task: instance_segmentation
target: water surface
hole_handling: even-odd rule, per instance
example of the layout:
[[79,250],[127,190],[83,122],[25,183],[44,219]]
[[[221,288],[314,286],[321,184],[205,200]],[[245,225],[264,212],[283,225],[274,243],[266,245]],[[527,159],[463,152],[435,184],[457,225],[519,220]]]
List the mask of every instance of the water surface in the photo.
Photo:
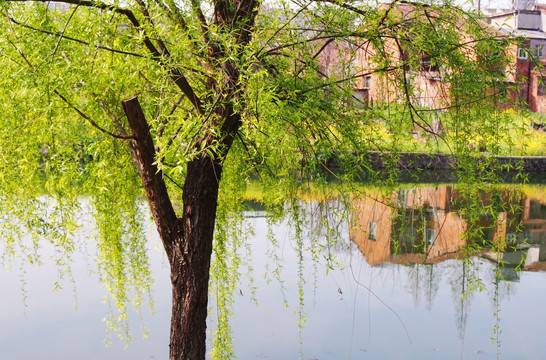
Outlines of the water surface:
[[[404,203],[398,203],[397,217],[391,216],[393,207],[381,207],[384,202],[372,197],[353,200],[360,210],[350,222],[338,220],[335,226],[339,232],[338,242],[326,247],[320,237],[303,236],[303,243],[295,239],[291,220],[287,219],[269,228],[268,219],[262,212],[247,212],[247,220],[256,230],[250,241],[251,282],[244,276],[235,292],[234,317],[232,321],[234,352],[241,359],[546,359],[546,345],[542,332],[546,319],[546,273],[537,270],[543,268],[542,250],[546,232],[545,206],[540,196],[519,198],[522,210],[517,215],[528,225],[514,230],[508,225],[486,233],[490,241],[502,237],[520,245],[505,253],[489,254],[485,251],[465,261],[457,258],[457,249],[466,244],[460,236],[465,224],[455,208],[443,201],[451,190],[434,187],[427,193],[420,190],[406,193]],[[125,341],[113,337],[111,346],[105,348],[106,326],[102,320],[109,311],[104,292],[90,268],[89,259],[83,256],[75,256],[72,266],[75,283],[62,282],[63,289],[52,291],[59,272],[52,263],[37,267],[26,265],[23,275],[18,267],[0,272],[3,296],[0,311],[0,359],[168,359],[168,338],[170,319],[170,294],[168,270],[163,259],[156,234],[151,230],[148,241],[154,278],[154,315],[143,309],[141,322],[137,314],[130,314],[134,341],[125,348]],[[336,257],[339,266],[326,269],[327,254]],[[320,207],[318,203],[305,204],[308,215]],[[268,230],[275,234],[278,244],[274,247],[267,238]],[[149,328],[147,339],[141,339],[140,323]],[[513,263],[499,266],[500,257]],[[312,221],[308,218],[303,224],[307,231]],[[211,315],[209,329],[214,330],[214,319]],[[272,254],[283,260],[280,264],[272,259]],[[522,270],[514,268],[515,263],[520,263]]]

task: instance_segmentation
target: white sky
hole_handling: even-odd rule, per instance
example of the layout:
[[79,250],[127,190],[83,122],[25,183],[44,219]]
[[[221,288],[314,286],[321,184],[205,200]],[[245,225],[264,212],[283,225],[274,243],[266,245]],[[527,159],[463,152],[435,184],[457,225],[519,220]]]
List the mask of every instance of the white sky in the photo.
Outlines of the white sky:
[[[481,0],[481,4],[483,8],[507,8],[505,9],[511,8],[512,4],[512,0]],[[537,4],[538,3],[542,4],[546,4],[546,0],[535,0]],[[476,5],[478,0],[472,0],[475,4]]]

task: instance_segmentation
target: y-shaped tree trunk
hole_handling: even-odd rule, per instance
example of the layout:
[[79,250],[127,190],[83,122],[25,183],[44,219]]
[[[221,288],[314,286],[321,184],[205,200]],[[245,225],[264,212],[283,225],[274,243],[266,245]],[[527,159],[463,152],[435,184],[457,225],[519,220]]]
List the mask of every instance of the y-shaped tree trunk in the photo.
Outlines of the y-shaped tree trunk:
[[[188,163],[186,177],[183,189],[183,211],[182,218],[177,218],[168,194],[162,175],[154,164],[155,150],[148,124],[136,97],[123,101],[122,105],[128,119],[133,138],[130,147],[144,186],[153,217],[167,254],[170,265],[172,289],[172,310],[170,344],[170,359],[200,360],[205,359],[206,349],[206,326],[209,273],[216,211],[220,178],[222,169],[221,158],[214,159],[202,153]],[[223,137],[225,148],[229,149],[240,122],[239,116],[232,113],[224,122],[223,130],[232,133]]]

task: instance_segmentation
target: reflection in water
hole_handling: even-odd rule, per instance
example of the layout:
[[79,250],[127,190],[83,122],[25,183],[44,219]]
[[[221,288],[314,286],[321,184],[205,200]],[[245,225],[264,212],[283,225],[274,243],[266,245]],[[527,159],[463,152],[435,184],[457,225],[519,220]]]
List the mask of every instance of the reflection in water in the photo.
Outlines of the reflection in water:
[[[276,222],[261,209],[246,213],[245,223],[255,229],[247,245],[233,251],[252,272],[247,277],[243,271],[235,290],[232,326],[233,351],[239,359],[391,359],[493,359],[502,352],[502,359],[536,359],[546,354],[546,343],[542,340],[543,325],[546,321],[546,273],[526,271],[499,265],[498,259],[518,263],[517,256],[525,255],[524,270],[543,269],[546,220],[546,208],[539,195],[501,193],[481,197],[483,204],[495,208],[495,222],[490,215],[480,216],[480,238],[463,241],[470,228],[467,213],[462,211],[462,198],[452,187],[401,190],[391,197],[354,199],[352,204],[357,210],[351,221],[343,217],[347,212],[343,201],[299,202],[300,214],[295,218],[287,217]],[[75,258],[73,268],[82,304],[75,316],[90,314],[77,322],[60,319],[73,318],[67,309],[72,303],[60,307],[58,297],[71,298],[64,292],[53,293],[58,298],[48,298],[48,290],[55,280],[55,267],[52,280],[28,277],[29,284],[48,287],[38,296],[29,288],[30,301],[27,318],[22,314],[19,287],[16,274],[10,288],[7,273],[0,272],[0,279],[5,294],[0,312],[0,358],[27,359],[106,359],[163,358],[168,350],[168,327],[170,312],[170,287],[167,268],[161,254],[156,252],[150,259],[156,280],[153,289],[157,315],[144,314],[151,339],[139,340],[123,352],[123,343],[113,338],[113,347],[104,349],[105,324],[100,321],[106,311],[96,279],[86,281],[88,271],[86,261]],[[508,245],[503,251],[483,251],[465,261],[454,259],[466,247],[479,243],[490,249],[501,248],[500,238]],[[213,329],[218,301],[212,296],[209,329]],[[160,242],[154,232],[146,244],[151,249]],[[40,346],[28,347],[28,338],[42,339]],[[93,311],[85,310],[92,299]],[[296,224],[301,227],[296,240]]]
[[[400,189],[394,196],[353,199],[352,204],[354,210],[350,237],[371,267],[393,262],[408,265],[408,289],[416,306],[423,298],[429,311],[433,308],[442,280],[442,276],[447,276],[455,309],[455,317],[459,340],[464,344],[473,291],[489,291],[493,309],[493,322],[491,338],[496,347],[497,357],[500,357],[500,339],[501,327],[500,304],[502,299],[509,297],[511,290],[509,282],[520,282],[520,270],[542,270],[546,268],[546,206],[540,199],[504,190],[481,195],[480,203],[483,211],[477,218],[468,219],[461,207],[465,203],[460,194],[450,186],[405,189]],[[469,255],[478,255],[494,263],[493,271],[480,272],[480,261],[471,257],[461,261],[448,261],[441,271],[436,271],[437,264],[449,259],[464,258]],[[476,233],[469,229],[480,229]]]
[[[543,205],[533,205],[533,212],[524,204],[540,204],[539,200],[527,195],[483,196],[481,205],[495,207],[495,218],[524,220],[525,228],[511,223],[501,226],[485,213],[479,218],[482,237],[463,241],[471,228],[467,213],[462,211],[462,200],[453,188],[420,188],[398,192],[393,197],[353,199],[352,206],[357,209],[350,222],[338,219],[345,203],[332,200],[301,203],[304,243],[294,238],[293,219],[288,218],[282,223],[269,223],[267,218],[251,216],[250,220],[256,230],[256,238],[252,240],[252,266],[256,273],[254,285],[260,306],[249,306],[249,296],[241,296],[236,300],[233,327],[235,352],[240,359],[258,358],[287,359],[303,358],[330,359],[504,359],[540,358],[546,351],[540,335],[546,316],[542,310],[546,294],[546,273],[527,271],[523,273],[513,267],[506,267],[485,257],[486,251],[475,253],[464,261],[455,258],[465,248],[477,243],[491,249],[500,246],[499,239],[509,240],[502,257],[535,245],[530,243],[532,229],[535,239],[545,238],[540,226],[529,227],[529,223],[543,224],[546,218]],[[273,260],[264,249],[271,246],[266,237],[267,232],[276,233],[278,258],[282,258],[282,284],[260,279],[260,273],[271,280],[270,264]],[[305,313],[305,327],[297,328],[301,313]],[[347,266],[341,267],[328,265],[331,258]],[[498,205],[499,200],[511,200],[505,205]],[[302,305],[300,296],[301,292],[306,296]],[[283,309],[283,300],[289,308]],[[532,268],[536,263],[524,267]]]
[[[463,250],[468,250],[468,245],[478,245],[482,256],[507,265],[522,266],[524,270],[534,270],[546,268],[546,204],[541,203],[539,199],[512,193],[507,190],[482,195],[481,202],[484,212],[475,222],[466,218],[461,210],[464,200],[456,190],[450,186],[399,189],[397,196],[353,199],[353,206],[356,210],[353,215],[353,225],[350,235],[371,266],[386,262],[435,264],[449,258],[460,257]],[[509,268],[502,271],[506,278],[517,278],[517,273]],[[478,229],[479,239],[471,236],[470,228]]]

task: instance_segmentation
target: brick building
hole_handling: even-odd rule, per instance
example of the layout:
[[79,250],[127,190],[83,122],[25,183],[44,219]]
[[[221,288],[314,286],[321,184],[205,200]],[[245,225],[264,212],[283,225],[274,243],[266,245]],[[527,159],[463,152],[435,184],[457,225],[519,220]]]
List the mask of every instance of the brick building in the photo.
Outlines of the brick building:
[[[381,49],[376,48],[378,43],[366,42],[353,49],[355,56],[354,65],[359,78],[355,83],[355,97],[371,105],[375,103],[390,103],[405,98],[404,91],[408,92],[413,105],[420,108],[439,109],[452,105],[450,77],[458,70],[446,66],[444,57],[421,52],[420,59],[415,59],[415,50],[411,56],[405,47],[413,47],[411,41],[403,44],[403,37],[385,35],[381,42]],[[458,29],[458,38],[446,40],[455,53],[464,55],[469,60],[478,62],[486,57],[497,55],[477,49],[484,42],[469,35],[470,26],[459,19],[450,20],[449,16],[424,5],[418,5],[401,1],[393,6],[389,4],[381,4],[379,8],[389,12],[389,16],[400,23],[426,24],[426,28],[432,33],[445,26],[444,22],[451,21],[451,27]],[[488,66],[499,66],[496,72],[501,74],[502,80],[495,83],[490,95],[505,94],[508,89],[514,89],[516,84],[516,65],[511,60],[516,54],[518,48],[514,45],[510,45],[499,55],[500,61],[482,62]],[[484,20],[482,37],[500,41],[509,34],[495,26],[489,26]],[[519,97],[519,93],[509,92],[508,100],[505,96],[495,96],[498,108],[511,107]],[[391,68],[383,72],[375,60],[378,53],[389,54]],[[439,39],[431,38],[432,42]]]
[[519,46],[513,60],[516,66],[516,77],[519,91],[520,106],[528,106],[531,111],[535,112],[546,113],[546,71],[542,68],[546,63],[546,6],[529,1],[521,1],[514,4],[513,10],[485,10],[485,16],[491,27],[500,29],[504,33],[519,39]]

